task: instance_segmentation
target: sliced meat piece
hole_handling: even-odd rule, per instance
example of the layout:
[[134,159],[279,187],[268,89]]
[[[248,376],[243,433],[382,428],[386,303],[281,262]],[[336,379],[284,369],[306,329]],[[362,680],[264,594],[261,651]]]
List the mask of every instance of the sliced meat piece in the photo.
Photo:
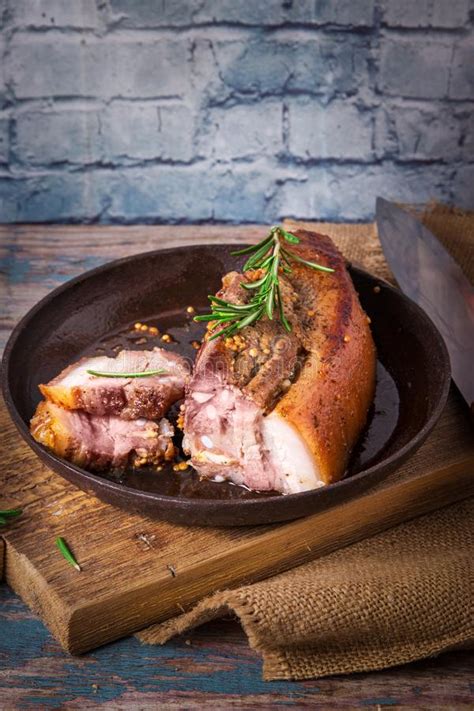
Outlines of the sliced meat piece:
[[[151,351],[122,351],[114,359],[104,356],[83,358],[68,367],[47,384],[39,386],[44,397],[54,403],[70,410],[80,409],[92,415],[115,415],[125,419],[135,419],[141,417],[149,419],[160,419],[167,411],[172,404],[183,397],[185,382],[189,374],[189,367],[183,356],[157,348]],[[101,372],[128,373],[163,369],[166,374],[135,378],[98,377],[87,373],[87,369]]]
[[140,466],[145,464],[158,465],[164,460],[171,460],[174,455],[174,446],[172,442],[173,428],[167,419],[163,418],[157,423],[141,418],[132,422],[113,416],[93,416],[81,411],[71,411],[47,401],[41,401],[29,425],[34,439],[49,448],[57,455],[70,461],[79,466],[99,471],[110,468],[122,468],[129,464]]
[[[244,391],[232,383],[232,372],[228,359],[227,350],[219,340],[207,342],[202,349],[196,368],[196,375],[191,382],[185,402],[184,431],[183,448],[192,455],[191,463],[201,475],[221,481],[225,479],[258,491],[273,490],[285,493],[294,493],[314,488],[323,484],[317,476],[313,460],[304,443],[291,428],[282,425],[278,431],[272,428],[274,414],[266,415],[258,397],[254,400]],[[275,424],[281,422],[277,417]]]
[[[336,481],[344,475],[351,452],[365,424],[375,387],[376,353],[367,318],[361,307],[343,258],[328,237],[298,229],[296,233],[302,242],[291,249],[302,257],[333,268],[335,273],[323,273],[295,263],[290,277],[282,277],[285,313],[292,326],[291,334],[286,334],[279,320],[269,321],[266,317],[244,329],[234,338],[206,340],[198,354],[194,373],[187,387],[184,420],[184,445],[191,456],[192,464],[202,476],[227,479],[255,490],[274,490],[286,494],[309,490]],[[232,301],[246,301],[248,291],[235,285],[253,274],[233,274],[225,276],[220,297]]]

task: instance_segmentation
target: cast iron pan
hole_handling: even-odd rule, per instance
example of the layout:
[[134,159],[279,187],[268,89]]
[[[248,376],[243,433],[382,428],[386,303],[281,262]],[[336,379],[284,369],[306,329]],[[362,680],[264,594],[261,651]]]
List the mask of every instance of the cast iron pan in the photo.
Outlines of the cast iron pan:
[[[121,347],[147,348],[159,345],[178,351],[193,359],[196,352],[190,342],[202,336],[202,325],[194,324],[185,309],[188,305],[207,311],[207,295],[219,289],[222,274],[241,265],[241,258],[231,256],[232,245],[213,246],[201,245],[145,253],[119,260],[88,272],[55,290],[36,305],[21,321],[11,335],[4,356],[4,394],[12,419],[26,442],[49,467],[80,488],[115,506],[187,525],[236,525],[265,524],[302,517],[352,498],[388,475],[420,446],[440,416],[447,397],[450,380],[449,358],[442,338],[426,314],[402,293],[358,268],[349,268],[364,309],[370,317],[379,358],[377,393],[367,427],[353,455],[346,477],[340,482],[312,491],[288,496],[259,494],[225,483],[200,482],[194,471],[174,472],[171,466],[159,473],[148,470],[99,475],[88,472],[57,457],[35,442],[29,432],[28,423],[40,398],[38,384],[47,382],[70,363],[101,348],[107,352],[117,352]],[[132,330],[136,321],[146,322],[172,334],[177,342],[167,345],[155,337],[142,342],[145,335]]]

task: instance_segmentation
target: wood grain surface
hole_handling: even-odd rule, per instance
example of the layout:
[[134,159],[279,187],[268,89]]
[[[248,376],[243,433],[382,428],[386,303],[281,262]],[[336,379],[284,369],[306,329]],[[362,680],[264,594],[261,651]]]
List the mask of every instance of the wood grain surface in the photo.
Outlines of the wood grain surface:
[[[71,629],[78,641],[76,651],[111,638],[109,629],[96,614],[104,605],[111,606],[117,584],[127,578],[127,585],[117,612],[113,612],[116,637],[162,615],[150,600],[159,582],[177,612],[205,592],[201,582],[186,596],[176,599],[176,588],[181,566],[192,568],[205,578],[195,551],[188,551],[189,530],[117,512],[74,489],[40,465],[27,447],[23,445],[2,412],[1,416],[5,504],[23,504],[26,514],[7,531],[6,576],[22,593],[32,607],[49,618],[49,623],[63,643],[71,648]],[[1,269],[4,300],[0,328],[3,341],[20,316],[43,295],[72,276],[111,259],[154,248],[203,241],[250,241],[261,236],[262,227],[136,227],[131,228],[33,227],[0,228]],[[407,507],[409,517],[420,512],[412,503],[425,499],[427,465],[434,462],[434,480],[440,487],[434,505],[440,505],[448,491],[453,499],[468,493],[467,462],[472,462],[472,438],[462,414],[462,406],[455,396],[451,396],[449,406],[435,433],[403,472],[398,472],[390,483],[401,491],[400,509]],[[291,565],[330,550],[332,543],[304,530],[303,521],[258,531],[194,529],[203,551],[212,538],[212,545],[233,550],[238,536],[238,545],[246,555],[287,526],[296,526],[291,552]],[[375,501],[380,516],[364,519],[365,534],[390,525],[399,520],[390,511],[391,495],[381,487],[368,495],[381,497]],[[84,574],[78,574],[57,556],[53,547],[55,534],[65,535],[84,567]],[[360,534],[360,518],[365,506],[344,517],[343,544]],[[228,580],[226,566],[219,567],[219,554],[209,556],[216,578],[210,581],[214,587]],[[120,627],[121,611],[136,597],[136,606],[127,626]],[[354,226],[354,237],[361,240],[373,230],[373,225]],[[276,556],[264,574],[283,569],[287,563]],[[238,581],[248,581],[255,573],[251,567],[239,572]],[[91,613],[97,632],[83,631],[84,622]],[[138,586],[132,580],[139,568],[143,572]],[[330,519],[319,520],[320,532],[326,528]],[[325,231],[337,231],[345,226],[330,226]],[[168,564],[177,570],[176,579],[171,575]],[[91,600],[91,580],[93,584],[95,602]],[[107,525],[98,524],[104,515]],[[137,587],[144,593],[137,598]],[[148,650],[147,655],[152,656],[157,652]],[[184,572],[180,584],[186,583]]]
[[271,710],[290,707],[326,710],[341,709],[365,709],[372,711],[391,709],[414,709],[422,711],[473,709],[472,653],[456,652],[387,670],[301,682],[283,681],[263,682],[261,676],[261,662],[256,652],[249,647],[247,639],[237,622],[227,618],[209,623],[185,636],[172,640],[164,646],[141,645],[135,638],[124,639],[80,657],[72,657],[64,652],[35,615],[4,586],[0,586],[0,707],[8,711],[15,709],[42,709],[49,711],[60,709],[103,709],[107,711],[153,711],[164,709],[182,709],[197,711],[211,705],[213,709]]

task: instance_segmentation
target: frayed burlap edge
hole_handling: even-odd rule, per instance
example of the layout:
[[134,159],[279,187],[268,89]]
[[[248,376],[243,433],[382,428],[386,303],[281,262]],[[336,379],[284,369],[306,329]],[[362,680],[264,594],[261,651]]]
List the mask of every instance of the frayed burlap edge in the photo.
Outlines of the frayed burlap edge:
[[308,646],[303,646],[295,649],[281,648],[270,648],[260,640],[258,614],[247,598],[245,591],[233,591],[229,590],[216,593],[200,602],[189,612],[160,624],[154,625],[136,634],[139,641],[145,644],[164,644],[172,638],[185,633],[209,621],[220,618],[232,613],[237,616],[248,639],[250,647],[263,657],[263,680],[298,680],[358,672],[369,672],[400,665],[429,657],[434,657],[449,650],[474,648],[474,634],[467,637],[464,627],[455,634],[448,635],[436,640],[428,640],[409,647],[405,644],[363,650],[364,656],[360,658],[361,648],[330,652]]

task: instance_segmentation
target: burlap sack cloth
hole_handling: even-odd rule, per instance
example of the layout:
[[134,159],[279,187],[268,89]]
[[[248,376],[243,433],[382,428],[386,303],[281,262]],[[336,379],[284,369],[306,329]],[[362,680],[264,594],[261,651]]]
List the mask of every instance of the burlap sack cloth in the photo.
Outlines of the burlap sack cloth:
[[[231,611],[239,617],[250,643],[263,657],[265,679],[304,679],[342,673],[373,670],[408,662],[450,649],[469,646],[474,640],[473,607],[474,502],[472,498],[398,526],[381,534],[259,583],[216,593],[200,602],[192,611],[141,632],[137,637],[145,643],[164,643],[173,636]],[[434,205],[423,217],[424,221],[444,242],[474,281],[474,214],[464,215]],[[386,278],[390,278],[373,226],[327,225],[325,231],[332,236],[347,257]]]

